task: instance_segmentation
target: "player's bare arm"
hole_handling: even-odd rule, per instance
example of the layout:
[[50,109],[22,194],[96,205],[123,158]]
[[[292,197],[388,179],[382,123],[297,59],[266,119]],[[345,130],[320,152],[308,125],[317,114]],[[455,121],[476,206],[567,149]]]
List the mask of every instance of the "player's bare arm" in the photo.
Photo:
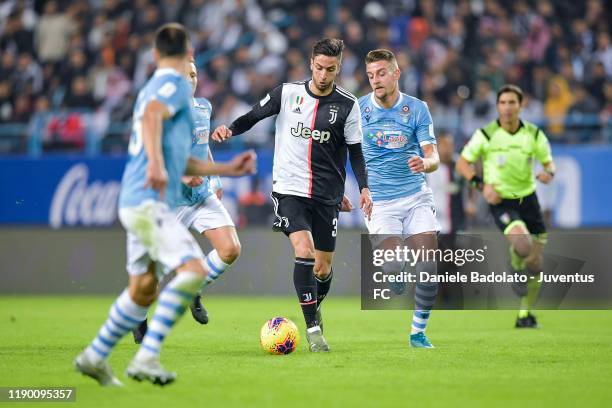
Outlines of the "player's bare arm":
[[241,176],[247,174],[254,174],[256,171],[256,155],[254,151],[247,151],[235,156],[231,161],[222,163],[218,162],[213,163],[200,160],[193,157],[189,158],[185,174],[190,175],[194,175],[205,176],[210,175]]
[[163,195],[164,194],[168,179],[161,147],[162,139],[162,123],[164,119],[171,116],[167,107],[162,103],[153,99],[147,105],[143,114],[142,121],[142,135],[144,147],[148,161],[145,186],[149,186]]
[[437,170],[440,161],[436,146],[433,144],[428,144],[421,147],[424,157],[416,156],[411,157],[408,161],[408,165],[411,171],[415,173],[430,173]]

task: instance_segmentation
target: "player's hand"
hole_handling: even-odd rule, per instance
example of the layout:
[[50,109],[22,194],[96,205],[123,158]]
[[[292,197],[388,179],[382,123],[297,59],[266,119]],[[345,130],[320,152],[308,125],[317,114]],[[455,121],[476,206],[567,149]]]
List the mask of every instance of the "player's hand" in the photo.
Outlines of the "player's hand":
[[541,171],[536,175],[536,179],[541,182],[545,184],[549,184],[552,180],[553,179],[553,175],[550,173],[545,171]]
[[342,200],[340,212],[349,212],[354,209],[354,207],[349,199],[346,195],[344,195]]
[[413,173],[421,173],[426,171],[426,165],[425,161],[422,157],[418,156],[412,156],[408,161],[408,165],[410,169]]
[[154,190],[159,192],[162,199],[164,197],[166,188],[168,180],[168,176],[165,168],[162,163],[157,163],[149,162],[146,172],[146,176],[145,187],[150,187]]
[[200,176],[184,176],[182,179],[183,183],[190,187],[194,188],[199,186],[203,184],[204,179]]
[[367,187],[361,190],[359,205],[362,210],[369,221],[371,218],[371,211],[372,213],[373,204],[371,196],[370,191]]
[[223,195],[223,190],[222,188],[215,190],[215,194],[219,200],[221,200]]
[[214,131],[211,136],[212,139],[218,142],[222,142],[228,139],[232,136],[232,132],[227,126],[223,125],[217,127]]
[[247,174],[252,174],[256,173],[256,167],[257,163],[256,159],[256,155],[254,151],[250,150],[251,151],[244,152],[234,157],[228,164],[228,170],[225,174],[229,176],[241,176]]
[[492,184],[485,184],[482,191],[484,197],[487,202],[492,205],[496,205],[500,203],[502,201],[501,197]]

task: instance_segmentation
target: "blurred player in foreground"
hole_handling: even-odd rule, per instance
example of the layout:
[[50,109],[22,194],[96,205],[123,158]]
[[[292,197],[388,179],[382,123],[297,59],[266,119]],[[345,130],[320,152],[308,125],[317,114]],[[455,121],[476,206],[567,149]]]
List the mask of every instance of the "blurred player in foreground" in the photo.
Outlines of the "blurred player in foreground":
[[[185,227],[193,229],[199,234],[204,235],[211,243],[213,249],[206,257],[206,264],[209,271],[206,283],[210,283],[218,278],[233,264],[240,254],[241,248],[234,224],[228,212],[220,201],[222,192],[220,177],[183,176],[183,180],[181,197],[178,203],[177,216]],[[212,155],[209,145],[210,123],[212,111],[212,104],[205,98],[193,98],[192,112],[195,124],[191,152],[192,156],[204,160],[212,161]],[[197,294],[190,307],[193,318],[201,324],[207,324],[209,319],[207,311],[201,303],[201,294]],[[190,64],[187,78],[191,85],[194,96],[197,86],[197,70],[193,59]],[[146,320],[134,330],[134,338],[137,344],[141,342],[147,330]]]
[[[548,139],[542,130],[531,123],[520,119],[521,106],[523,94],[520,88],[514,85],[505,85],[497,91],[497,103],[498,119],[475,131],[470,140],[463,149],[456,165],[457,171],[470,182],[472,186],[481,190],[496,224],[506,237],[510,245],[510,264],[512,272],[525,273],[537,275],[542,269],[542,252],[547,240],[546,229],[539,203],[535,191],[536,186],[535,179],[546,184],[550,183],[555,173],[555,168]],[[521,298],[521,304],[515,327],[520,328],[534,328],[538,326],[535,316],[530,312],[539,294],[541,283],[536,279],[528,279],[528,283],[513,283],[512,288]],[[472,164],[481,157],[483,161],[483,178],[477,175]],[[533,178],[533,158],[541,162],[544,169]]]
[[77,370],[95,379],[102,385],[121,385],[108,364],[108,356],[119,340],[145,319],[148,308],[158,297],[158,279],[165,273],[176,271],[176,275],[159,294],[158,304],[151,320],[151,324],[139,350],[127,367],[126,375],[139,381],[146,380],[163,386],[175,380],[176,374],[165,369],[160,363],[159,357],[162,343],[171,329],[204,284],[209,274],[202,251],[191,234],[177,219],[172,209],[176,206],[181,194],[181,178],[183,174],[194,175],[224,174],[237,176],[254,171],[255,158],[253,153],[243,153],[227,164],[206,162],[190,157],[193,127],[191,87],[185,76],[192,53],[187,32],[181,24],[172,23],[160,27],[155,35],[154,48],[157,70],[139,93],[134,109],[133,128],[128,149],[129,157],[123,177],[119,203],[119,217],[127,232],[127,269],[129,276],[129,285],[113,304],[108,317],[95,338],[83,352],[77,356],[74,363]]

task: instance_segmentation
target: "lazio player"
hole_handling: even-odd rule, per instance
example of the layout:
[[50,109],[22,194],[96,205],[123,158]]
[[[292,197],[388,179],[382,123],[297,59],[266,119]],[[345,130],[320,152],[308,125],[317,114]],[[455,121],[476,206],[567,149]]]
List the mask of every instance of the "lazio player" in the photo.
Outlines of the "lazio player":
[[[400,92],[398,84],[400,71],[394,54],[390,50],[378,49],[369,52],[366,57],[366,72],[373,92],[359,99],[362,118],[364,155],[368,169],[368,183],[371,189],[373,204],[371,219],[365,221],[370,234],[385,234],[385,237],[373,237],[377,248],[387,249],[408,246],[414,249],[437,249],[437,232],[439,228],[435,215],[433,195],[426,183],[424,174],[437,170],[439,162],[431,115],[425,102]],[[437,283],[418,282],[415,291],[415,305],[409,345],[420,348],[434,348],[425,333],[429,317],[437,295]],[[437,273],[436,261],[421,258],[416,264],[417,272],[426,272],[433,276]],[[400,272],[404,266],[396,262],[389,262],[382,266],[386,273]]]
[[[177,219],[172,209],[176,206],[181,194],[181,178],[182,174],[197,175],[225,174],[239,175],[254,171],[254,155],[250,153],[241,154],[229,164],[206,163],[191,157],[191,136],[194,125],[191,110],[191,87],[184,76],[192,54],[188,33],[181,24],[171,23],[160,27],[155,35],[154,54],[158,68],[138,95],[133,114],[133,128],[128,149],[129,157],[123,177],[119,201],[119,218],[127,233],[127,269],[129,276],[129,285],[112,305],[107,319],[86,349],[75,358],[74,365],[78,371],[97,380],[102,385],[121,385],[109,366],[108,358],[118,341],[144,320],[150,305],[159,297],[150,327],[138,352],[127,367],[126,375],[140,381],[145,380],[163,385],[173,382],[177,375],[165,369],[160,363],[160,351],[164,340],[210,275],[201,250],[191,234]],[[161,277],[160,272],[169,272],[175,270],[177,274],[158,295],[158,281]]]
[[[211,243],[213,249],[206,257],[206,262],[209,272],[207,284],[217,279],[234,263],[240,254],[241,247],[234,224],[228,212],[220,201],[222,191],[220,177],[183,176],[182,193],[176,210],[178,219],[185,226],[206,237]],[[191,154],[198,159],[205,161],[212,161],[212,154],[209,146],[210,124],[212,105],[206,98],[193,98],[192,114],[194,119],[195,127],[193,132]],[[201,295],[197,294],[190,307],[193,318],[201,324],[208,324],[208,312],[201,303]],[[189,68],[187,78],[191,85],[193,95],[197,87],[197,69],[192,58]],[[148,328],[146,320],[133,331],[136,344],[141,342]]]
[[[457,171],[475,187],[481,190],[485,199],[489,204],[491,213],[496,224],[505,235],[510,245],[510,263],[515,272],[526,272],[533,275],[539,273],[542,267],[542,251],[547,239],[546,228],[535,191],[536,186],[533,174],[533,158],[537,159],[543,166],[543,170],[534,177],[547,185],[555,175],[555,167],[546,135],[536,126],[519,118],[523,94],[520,88],[514,85],[505,85],[497,91],[497,103],[498,119],[475,131],[470,140],[464,148],[456,165]],[[534,315],[530,313],[539,292],[540,286],[536,279],[530,279],[527,284],[516,284],[512,287],[522,299],[519,313],[516,323],[517,328],[534,328],[538,326]],[[478,176],[472,165],[480,157],[483,162],[483,178]]]

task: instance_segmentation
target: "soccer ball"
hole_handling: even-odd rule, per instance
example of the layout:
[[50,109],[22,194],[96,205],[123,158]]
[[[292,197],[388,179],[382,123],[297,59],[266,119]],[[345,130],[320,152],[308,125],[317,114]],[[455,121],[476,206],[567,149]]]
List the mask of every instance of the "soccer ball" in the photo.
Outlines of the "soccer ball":
[[260,334],[260,342],[263,349],[271,354],[278,354],[276,355],[288,354],[292,352],[296,349],[299,342],[299,332],[297,326],[289,319],[282,317],[275,317],[266,322],[261,329]]

